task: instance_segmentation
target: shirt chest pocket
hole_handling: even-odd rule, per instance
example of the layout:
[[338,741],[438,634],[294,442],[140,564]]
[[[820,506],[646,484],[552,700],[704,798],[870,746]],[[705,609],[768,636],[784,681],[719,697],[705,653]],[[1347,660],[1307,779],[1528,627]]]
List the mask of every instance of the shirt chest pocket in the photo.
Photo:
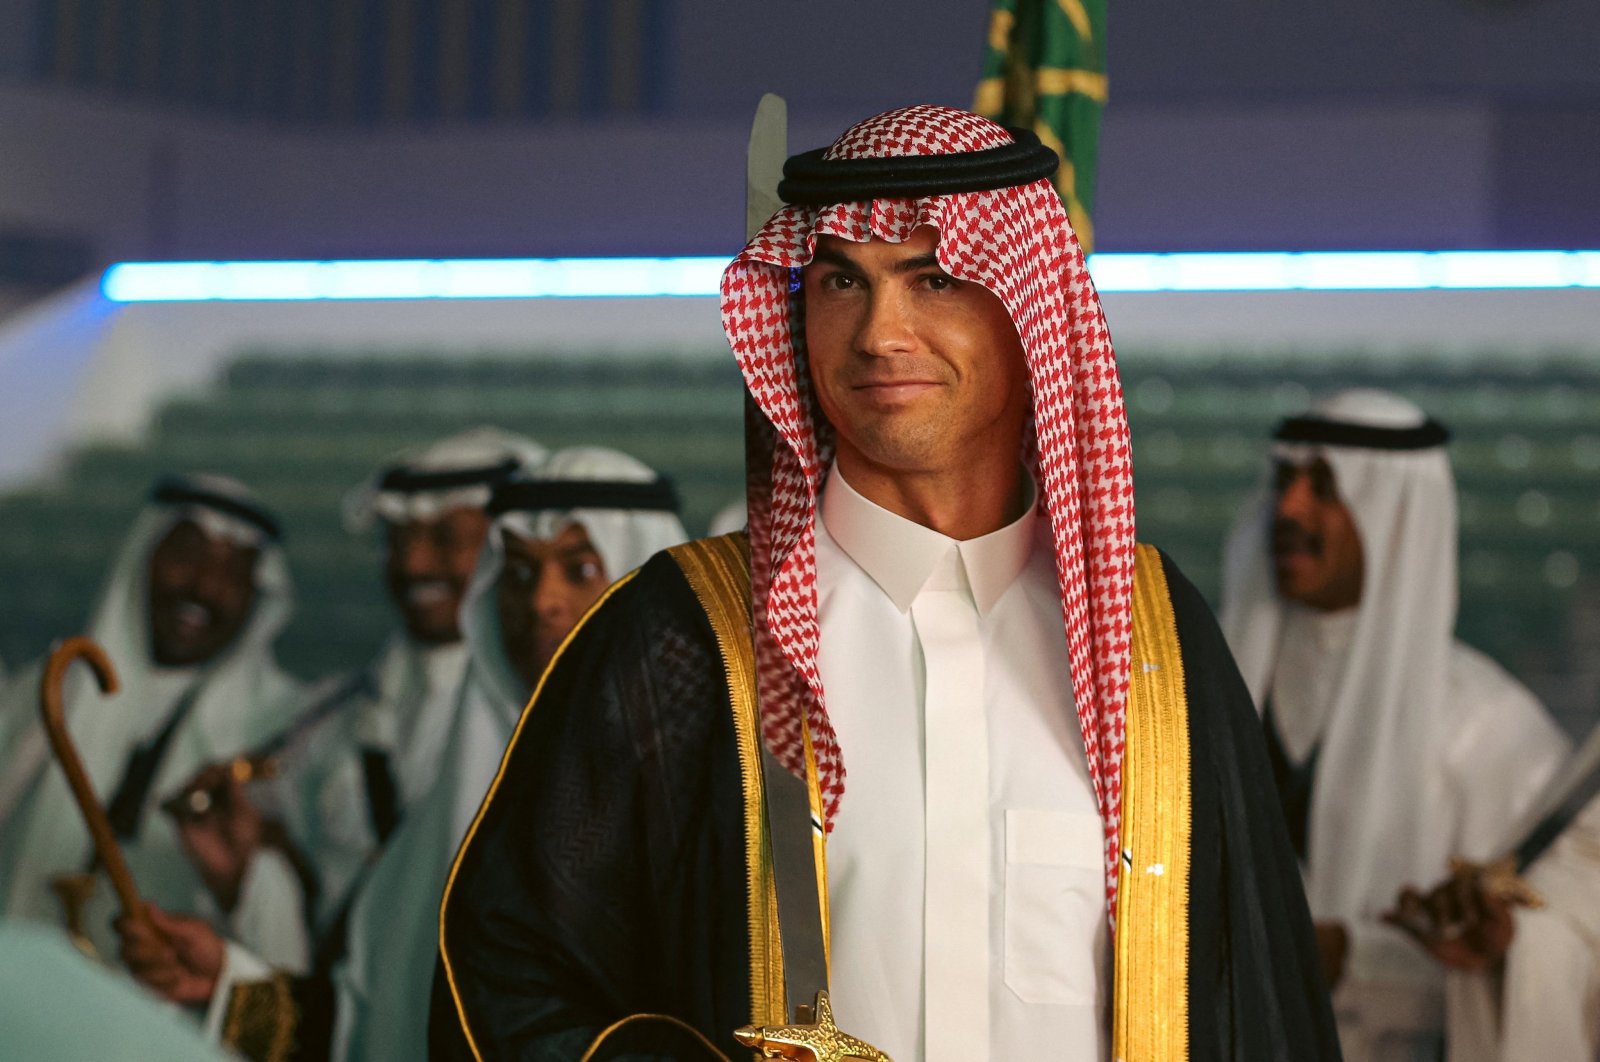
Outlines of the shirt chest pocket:
[[1007,987],[1025,1002],[1034,1004],[1095,1005],[1101,960],[1104,914],[1103,832],[1099,816],[1087,813],[1008,808],[1005,819],[1006,849],[1004,896],[1004,968]]

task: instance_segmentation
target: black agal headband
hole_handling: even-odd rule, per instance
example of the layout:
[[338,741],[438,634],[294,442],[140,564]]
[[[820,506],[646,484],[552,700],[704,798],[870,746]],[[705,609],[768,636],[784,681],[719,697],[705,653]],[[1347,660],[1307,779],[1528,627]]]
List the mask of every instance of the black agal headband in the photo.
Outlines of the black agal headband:
[[1029,129],[1006,127],[1015,143],[969,152],[866,158],[826,159],[827,147],[795,155],[786,161],[777,191],[780,200],[792,205],[815,206],[889,198],[911,198],[995,190],[1022,185],[1053,176],[1059,168],[1060,158]]
[[1441,424],[1429,417],[1415,427],[1393,428],[1364,425],[1307,415],[1285,419],[1278,425],[1273,437],[1277,442],[1315,444],[1392,451],[1414,451],[1442,446],[1450,439],[1450,432]]
[[376,484],[379,491],[405,494],[441,491],[480,485],[493,485],[506,479],[522,467],[518,460],[509,457],[497,462],[480,466],[439,470],[425,470],[403,465],[392,466],[381,473]]
[[276,542],[283,539],[281,523],[273,513],[257,503],[217,491],[206,486],[202,482],[179,476],[163,476],[156,481],[151,490],[150,500],[155,503],[173,507],[190,505],[206,508],[249,524],[261,531],[267,539]]
[[679,512],[679,498],[673,481],[664,475],[652,481],[547,480],[521,480],[500,484],[496,488],[486,509],[492,517],[508,512],[561,511],[584,509]]

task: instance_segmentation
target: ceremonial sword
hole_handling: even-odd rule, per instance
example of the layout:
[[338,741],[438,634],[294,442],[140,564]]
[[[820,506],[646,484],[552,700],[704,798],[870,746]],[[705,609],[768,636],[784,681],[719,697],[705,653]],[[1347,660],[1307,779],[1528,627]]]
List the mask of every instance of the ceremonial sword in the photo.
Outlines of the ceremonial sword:
[[[259,745],[234,757],[226,763],[227,776],[241,784],[275,777],[279,771],[281,754],[299,738],[346,705],[356,694],[376,697],[379,691],[376,678],[369,669],[364,669],[336,685],[300,714],[286,729]],[[179,822],[192,822],[204,817],[219,803],[226,780],[219,784],[215,781],[209,785],[191,783],[161,805],[162,810]]]
[[1542,898],[1521,876],[1542,857],[1593,799],[1600,796],[1600,726],[1597,726],[1546,788],[1537,813],[1531,816],[1531,824],[1494,859],[1479,868],[1457,861],[1452,868],[1457,872],[1475,872],[1481,875],[1484,888],[1493,896],[1536,908],[1544,906]]
[[[742,1046],[760,1049],[765,1056],[831,1062],[854,1058],[891,1062],[887,1054],[837,1029],[828,992],[828,971],[819,892],[819,877],[813,837],[824,825],[813,817],[807,780],[790,772],[767,748],[758,728],[764,792],[764,809],[776,892],[784,984],[784,1014],[791,1024],[776,1026],[747,1026],[733,1033]],[[747,156],[746,216],[747,239],[754,236],[783,204],[776,193],[787,151],[787,116],[785,99],[769,92],[760,99],[752,129]],[[765,455],[751,455],[752,460],[763,460]]]

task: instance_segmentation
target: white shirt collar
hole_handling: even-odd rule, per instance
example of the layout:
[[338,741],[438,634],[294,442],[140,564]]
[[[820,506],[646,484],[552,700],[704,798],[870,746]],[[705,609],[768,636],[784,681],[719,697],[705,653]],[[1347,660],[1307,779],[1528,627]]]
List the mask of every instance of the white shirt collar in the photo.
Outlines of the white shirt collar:
[[963,565],[978,612],[985,616],[1025,567],[1033,547],[1037,495],[1030,476],[1027,483],[1029,496],[1022,515],[1010,524],[978,538],[961,542],[896,514],[867,499],[850,486],[835,466],[827,478],[820,507],[823,529],[884,592],[901,612],[906,612],[953,548]]

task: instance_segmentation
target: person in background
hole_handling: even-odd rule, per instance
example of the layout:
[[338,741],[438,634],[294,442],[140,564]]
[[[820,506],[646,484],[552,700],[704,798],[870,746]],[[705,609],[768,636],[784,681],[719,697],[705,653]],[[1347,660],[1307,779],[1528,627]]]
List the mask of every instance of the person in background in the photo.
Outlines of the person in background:
[[1273,488],[1246,511],[1225,552],[1222,625],[1262,718],[1282,806],[1299,857],[1346,1059],[1357,1062],[1436,1059],[1444,1026],[1444,977],[1383,917],[1401,886],[1435,880],[1453,856],[1484,858],[1565,757],[1569,742],[1529,691],[1486,657],[1453,638],[1457,598],[1456,494],[1443,427],[1401,397],[1373,389],[1336,393],[1278,427],[1272,444]]
[[687,540],[673,486],[636,458],[609,449],[582,447],[558,451],[530,479],[502,485],[489,505],[495,521],[463,610],[462,625],[473,655],[453,732],[436,787],[413,822],[406,823],[375,868],[352,909],[350,952],[340,971],[335,1059],[344,1062],[395,1062],[426,1057],[427,1010],[437,951],[439,902],[451,862],[487,790],[522,711],[546,666],[578,622],[612,585],[658,552]]
[[[84,633],[105,649],[119,677],[119,693],[103,696],[86,667],[73,668],[65,684],[66,720],[92,784],[104,802],[141,894],[165,908],[222,918],[236,936],[285,964],[305,961],[302,940],[279,938],[252,915],[230,920],[211,906],[210,894],[184,854],[175,825],[156,809],[206,764],[226,760],[287,727],[305,693],[275,660],[274,645],[292,612],[293,596],[277,518],[242,484],[219,475],[160,478],[125,539]],[[0,698],[0,910],[5,917],[58,922],[62,916],[50,884],[58,877],[94,868],[90,838],[61,771],[49,753],[37,706],[43,660],[24,670]],[[271,854],[235,883],[235,893],[263,900],[296,880],[290,863]],[[103,881],[85,905],[83,930],[101,951],[113,954],[111,889]],[[287,914],[299,916],[297,900]]]
[[[305,974],[329,970],[342,953],[346,910],[356,884],[403,817],[434,781],[468,660],[456,615],[488,530],[486,503],[495,484],[544,460],[545,450],[530,440],[491,428],[478,428],[395,457],[346,499],[347,524],[359,532],[380,521],[384,534],[384,581],[400,621],[373,665],[323,683],[304,700],[292,725],[273,737],[273,776],[247,784],[227,761],[212,762],[189,778],[188,792],[207,794],[200,803],[170,807],[186,852],[226,919],[209,920],[225,943],[220,954],[231,977],[267,976],[273,969]],[[179,944],[186,937],[174,913],[157,901],[150,916],[158,934],[138,924],[119,924],[121,953],[137,976],[159,988],[166,977],[171,997],[188,1005],[212,1002],[207,979],[173,973],[190,965]],[[240,920],[265,927],[262,934],[277,942],[298,942],[299,961],[284,961],[285,944],[261,950],[229,929]],[[261,860],[286,861],[297,871],[247,893],[240,887]],[[208,937],[191,961],[208,968],[215,957]]]
[[348,946],[341,962],[308,977],[223,963],[224,942],[201,922],[168,919],[163,927],[178,944],[166,955],[152,939],[132,942],[153,960],[134,967],[153,988],[182,983],[212,1007],[214,1031],[233,1030],[232,1046],[248,1049],[277,1030],[290,1029],[300,1052],[342,1059],[396,1060],[425,1057],[428,997],[436,951],[438,902],[447,870],[542,669],[581,616],[601,597],[618,571],[625,574],[659,550],[685,540],[674,489],[651,469],[627,455],[595,447],[560,451],[527,477],[499,484],[487,506],[494,521],[464,602],[461,623],[471,659],[435,785],[420,799],[356,889],[348,921]]

